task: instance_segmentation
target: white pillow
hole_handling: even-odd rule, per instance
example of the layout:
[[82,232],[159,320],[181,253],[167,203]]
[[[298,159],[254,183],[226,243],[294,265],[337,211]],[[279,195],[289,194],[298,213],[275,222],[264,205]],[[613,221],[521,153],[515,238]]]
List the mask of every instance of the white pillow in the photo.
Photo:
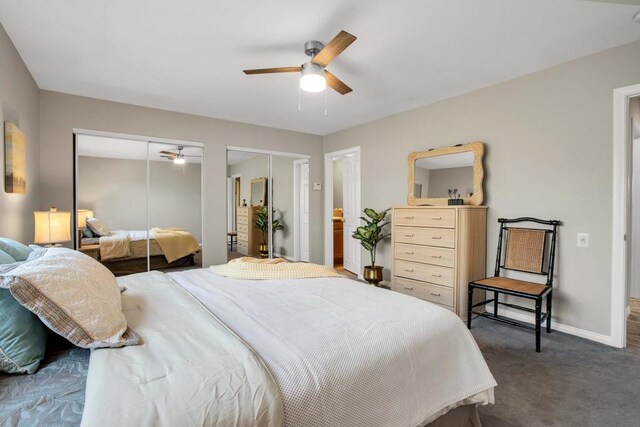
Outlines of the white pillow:
[[88,227],[98,236],[108,236],[110,233],[109,227],[107,223],[96,218],[87,218],[86,222]]
[[140,337],[127,327],[127,323],[122,311],[120,290],[115,276],[105,267],[94,259],[80,252],[65,248],[34,249],[26,262],[4,266],[0,270],[0,287],[9,289],[14,298],[22,305],[35,314],[50,328],[76,345],[84,348],[117,347],[128,345],[136,345],[141,342]]

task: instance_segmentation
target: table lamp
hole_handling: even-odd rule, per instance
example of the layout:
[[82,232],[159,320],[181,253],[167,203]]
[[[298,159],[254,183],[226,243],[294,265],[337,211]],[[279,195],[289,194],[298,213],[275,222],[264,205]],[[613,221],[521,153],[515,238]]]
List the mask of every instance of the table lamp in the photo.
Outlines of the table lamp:
[[78,246],[80,249],[83,235],[83,230],[87,225],[87,221],[86,223],[87,218],[94,218],[94,212],[89,209],[78,209],[77,214],[78,239]]
[[35,228],[34,243],[39,244],[45,244],[45,247],[54,247],[61,246],[60,243],[71,241],[70,224],[70,212],[58,212],[57,208],[53,207],[48,211],[34,211]]

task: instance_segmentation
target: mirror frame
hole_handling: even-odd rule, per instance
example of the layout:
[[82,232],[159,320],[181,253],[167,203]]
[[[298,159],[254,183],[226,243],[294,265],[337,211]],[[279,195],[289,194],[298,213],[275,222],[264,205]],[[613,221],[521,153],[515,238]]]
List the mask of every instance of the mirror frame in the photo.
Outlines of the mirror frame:
[[[262,177],[260,178],[255,178],[251,179],[250,184],[250,206],[257,206],[261,207],[265,206],[267,188],[266,190],[267,177]],[[262,202],[257,204],[253,204],[253,197],[254,191],[253,184],[255,183],[262,183],[262,193],[261,198]]]
[[473,197],[463,197],[464,205],[473,205],[478,206],[482,205],[484,196],[483,191],[484,170],[483,166],[484,144],[478,141],[474,141],[466,144],[461,144],[451,147],[445,147],[433,149],[427,151],[413,152],[409,154],[408,159],[409,172],[408,175],[408,185],[409,189],[408,196],[408,205],[413,206],[422,206],[426,205],[441,206],[448,205],[448,198],[416,198],[414,194],[415,168],[415,162],[419,159],[466,152],[474,152],[473,177]]

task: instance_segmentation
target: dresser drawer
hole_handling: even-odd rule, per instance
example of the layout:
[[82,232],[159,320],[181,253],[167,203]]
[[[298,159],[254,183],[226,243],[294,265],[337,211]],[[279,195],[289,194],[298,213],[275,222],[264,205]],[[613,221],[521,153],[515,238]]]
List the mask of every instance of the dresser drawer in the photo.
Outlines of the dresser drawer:
[[455,228],[455,209],[395,209],[395,224],[398,225],[424,227]]
[[239,225],[242,224],[248,224],[248,217],[246,216],[238,216],[237,221]]
[[455,236],[455,230],[453,229],[430,228],[414,227],[400,227],[396,226],[394,229],[395,242],[400,243],[406,243],[418,245],[436,246],[439,247],[454,248]]
[[237,238],[238,244],[248,242],[248,234],[245,232],[241,232],[239,231],[237,235]]
[[395,243],[395,258],[398,259],[418,262],[454,268],[454,249],[429,246],[414,245],[401,243]]
[[395,260],[395,276],[417,280],[450,287],[454,287],[454,269],[435,265],[425,264],[402,260]]
[[393,290],[425,300],[439,304],[451,309],[453,307],[454,301],[453,288],[446,287],[432,284],[418,282],[413,280],[399,278],[395,278],[392,288]]
[[247,217],[248,215],[248,207],[238,207],[237,210],[237,214],[238,216],[242,216]]
[[239,224],[241,223],[237,224],[237,232],[240,233],[248,233],[248,224]]
[[242,253],[240,254],[248,255],[248,246],[246,242],[241,242],[239,241],[237,245],[237,252]]

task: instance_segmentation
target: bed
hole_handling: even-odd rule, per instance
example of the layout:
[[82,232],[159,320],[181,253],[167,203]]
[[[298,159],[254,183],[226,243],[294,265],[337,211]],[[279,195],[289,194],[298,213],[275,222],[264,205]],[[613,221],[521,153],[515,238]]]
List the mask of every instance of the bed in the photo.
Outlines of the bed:
[[[196,255],[200,252],[200,248],[194,236],[186,231],[177,229],[165,229],[155,228],[148,231],[142,230],[111,230],[108,236],[96,237],[84,237],[81,241],[81,247],[98,247],[97,259],[117,276],[139,273],[147,271],[147,251],[149,255],[150,270],[155,270],[191,266],[196,264]],[[166,238],[160,240],[155,236],[159,234]],[[179,242],[176,249],[174,242]],[[167,230],[174,233],[166,233]]]
[[[459,318],[447,310],[424,301],[343,278],[328,277],[307,279],[265,280],[233,280],[206,268],[166,274],[156,271],[121,277],[117,282],[128,289],[122,295],[122,307],[129,326],[142,337],[143,345],[112,349],[98,349],[91,352],[83,404],[78,398],[78,387],[83,385],[83,364],[78,362],[70,387],[51,387],[49,398],[31,402],[29,408],[5,408],[0,411],[0,424],[14,425],[32,418],[43,425],[124,426],[164,425],[357,426],[479,426],[476,406],[492,403],[495,382],[475,342]],[[65,382],[68,369],[57,372],[48,366],[24,380],[46,373],[48,383]],[[0,378],[0,397],[6,396],[7,378]],[[67,400],[63,410],[46,402]],[[69,352],[67,357],[82,357],[84,350]]]

